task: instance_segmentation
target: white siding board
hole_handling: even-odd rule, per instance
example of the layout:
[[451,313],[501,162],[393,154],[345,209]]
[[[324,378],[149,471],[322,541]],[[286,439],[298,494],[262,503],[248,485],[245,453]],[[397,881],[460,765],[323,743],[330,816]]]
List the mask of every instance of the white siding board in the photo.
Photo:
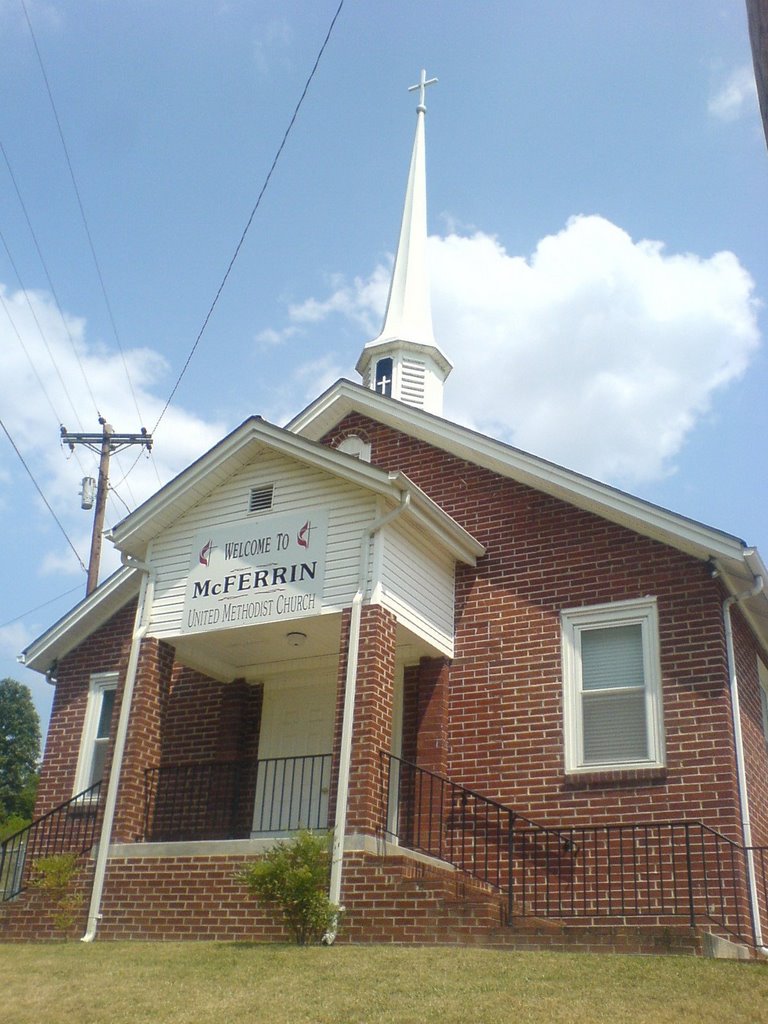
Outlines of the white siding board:
[[399,621],[416,633],[448,652],[452,652],[454,629],[454,562],[450,556],[429,546],[428,541],[414,529],[396,523],[382,531],[379,566],[379,595],[382,605],[395,614]]
[[[259,458],[257,462],[241,469],[156,539],[153,546],[152,563],[156,572],[155,594],[150,626],[151,634],[160,637],[177,635],[181,630],[181,617],[193,543],[198,531],[211,527],[254,520],[267,515],[300,509],[327,508],[329,513],[327,555],[323,596],[324,610],[336,610],[349,604],[357,587],[360,539],[364,530],[375,519],[376,499],[371,493],[327,473],[270,453]],[[275,485],[272,509],[254,514],[247,511],[251,488],[270,483]]]

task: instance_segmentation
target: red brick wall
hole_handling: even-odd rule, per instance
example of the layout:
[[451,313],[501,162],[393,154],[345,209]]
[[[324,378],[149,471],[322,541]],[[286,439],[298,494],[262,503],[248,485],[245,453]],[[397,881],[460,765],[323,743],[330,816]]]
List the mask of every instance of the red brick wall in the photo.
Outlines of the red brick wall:
[[[126,747],[121,798],[118,807],[116,827],[121,838],[133,839],[143,831],[144,768],[161,764],[256,758],[257,752],[263,688],[240,681],[223,684],[174,663],[174,649],[163,643],[149,638],[143,642],[134,697],[131,728]],[[137,601],[132,600],[103,626],[60,661],[36,807],[36,817],[73,796],[76,769],[92,674],[117,671],[119,676],[110,743],[106,761],[105,784],[109,777],[115,733],[119,717]]]
[[[380,857],[358,852],[346,854],[343,897],[345,908],[337,943],[393,943],[466,944],[525,949],[550,949],[610,952],[700,954],[699,937],[676,918],[659,927],[586,927],[580,922],[563,929],[552,922],[544,926],[517,919],[507,928],[504,902],[493,892],[461,875],[394,857]],[[278,910],[258,903],[236,879],[234,873],[253,857],[223,856],[111,859],[98,934],[99,940],[162,940],[285,941],[289,939]],[[61,938],[50,921],[51,908],[40,893],[29,893],[0,915],[0,941]],[[72,939],[83,933],[86,902],[80,919],[68,933]]]
[[196,939],[271,941],[289,941],[279,913],[260,905],[235,878],[235,873],[254,857],[230,856],[181,857],[163,858],[111,859],[108,866],[99,937],[105,939]]
[[257,756],[257,751],[263,689],[262,685],[252,686],[240,680],[229,683],[220,683],[184,666],[177,665],[174,670],[164,724],[160,762],[174,764],[195,761],[236,760]]
[[[347,831],[376,834],[380,829],[385,802],[380,751],[389,751],[391,746],[396,635],[396,622],[393,615],[379,606],[368,606],[362,608],[350,773],[347,820]],[[341,633],[342,652],[339,661],[336,720],[334,734],[334,764],[338,763],[340,747],[349,631],[349,613],[345,613]],[[336,786],[336,773],[334,769],[332,781],[334,791]],[[332,805],[331,816],[336,811]]]
[[416,763],[419,714],[419,692],[420,666],[406,666],[404,670],[403,695],[403,713],[401,758],[413,763]]
[[[123,759],[112,837],[113,841],[139,841],[144,835],[145,770],[159,763],[163,722],[173,668],[174,650],[171,646],[154,638],[146,638],[141,643],[128,730]],[[115,716],[112,727],[113,743],[117,720]]]
[[[650,818],[700,817],[737,839],[738,834],[733,745],[730,733],[720,585],[711,579],[705,564],[656,542],[353,413],[325,440],[328,444],[347,431],[364,432],[373,444],[372,463],[385,469],[405,472],[488,549],[476,569],[459,567],[456,585],[456,655],[449,672],[448,775],[546,825]],[[667,763],[665,772],[608,774],[567,778],[564,769],[560,610],[573,607],[645,597],[655,595],[659,610]]]
[[[159,757],[153,764],[162,765],[160,777],[153,773],[153,794],[160,792],[160,801],[154,800],[148,833],[156,839],[177,838],[243,838],[251,834],[256,788],[255,760],[257,756],[263,692],[262,685],[249,685],[243,680],[222,684],[181,666],[175,666],[164,719]],[[189,800],[190,788],[196,795],[195,801]],[[182,813],[185,805],[190,813]],[[225,806],[232,810],[225,815]]]
[[421,658],[418,668],[418,717],[416,735],[416,754],[415,761],[418,765],[436,773],[445,774],[448,767],[448,740],[449,684],[450,676],[448,660]]
[[62,913],[54,895],[44,890],[29,888],[19,897],[0,905],[0,941],[29,941],[78,939],[85,933],[94,867],[93,861],[87,854],[79,858],[78,867],[67,894],[81,898],[81,903],[71,907],[71,924],[59,917]]
[[[119,671],[120,677],[113,721],[117,721],[119,703],[125,676],[136,609],[136,600],[131,600],[106,623],[60,661],[56,675],[57,679],[35,812],[36,817],[72,797],[81,738],[85,717],[91,675],[98,672]],[[111,762],[112,752],[110,748],[107,758],[107,768]]]

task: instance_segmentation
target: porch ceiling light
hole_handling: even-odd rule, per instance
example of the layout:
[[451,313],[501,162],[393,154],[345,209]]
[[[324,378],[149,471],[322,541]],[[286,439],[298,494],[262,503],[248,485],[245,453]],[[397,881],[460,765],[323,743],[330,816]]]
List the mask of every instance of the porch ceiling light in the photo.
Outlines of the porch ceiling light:
[[300,647],[307,641],[307,634],[299,631],[292,631],[286,634],[286,639],[290,647]]

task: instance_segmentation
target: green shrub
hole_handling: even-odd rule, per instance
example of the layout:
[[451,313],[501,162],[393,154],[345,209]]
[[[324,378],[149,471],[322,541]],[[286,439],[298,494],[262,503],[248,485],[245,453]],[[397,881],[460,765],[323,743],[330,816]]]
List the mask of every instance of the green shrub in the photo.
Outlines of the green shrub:
[[56,928],[66,933],[76,921],[84,900],[82,892],[72,891],[77,880],[78,870],[77,855],[73,853],[63,853],[40,858],[34,863],[30,886],[46,893],[51,899],[53,906],[52,920]]
[[327,892],[330,863],[330,835],[301,830],[292,839],[278,842],[264,857],[243,868],[236,876],[257,899],[278,905],[282,910],[287,928],[296,942],[302,946],[318,940],[333,926],[340,909],[330,902]]

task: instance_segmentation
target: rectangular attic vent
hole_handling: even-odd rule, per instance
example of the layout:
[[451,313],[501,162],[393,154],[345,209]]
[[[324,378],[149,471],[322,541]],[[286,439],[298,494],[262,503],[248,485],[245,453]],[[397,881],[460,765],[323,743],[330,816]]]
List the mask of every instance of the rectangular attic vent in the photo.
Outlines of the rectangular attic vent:
[[251,488],[248,511],[252,513],[260,512],[272,509],[274,485],[270,484],[265,486]]

